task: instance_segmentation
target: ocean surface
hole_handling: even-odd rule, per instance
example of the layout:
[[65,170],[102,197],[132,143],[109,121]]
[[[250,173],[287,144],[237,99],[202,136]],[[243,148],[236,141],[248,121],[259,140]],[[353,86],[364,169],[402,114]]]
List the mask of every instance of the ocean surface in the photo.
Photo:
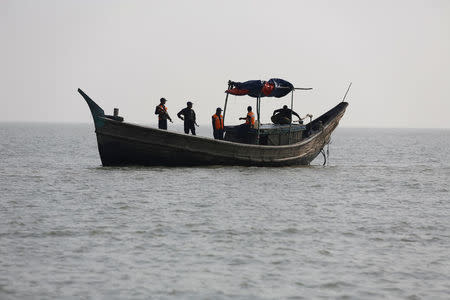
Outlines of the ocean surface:
[[[0,299],[383,299],[450,299],[450,130],[400,129],[356,129],[338,128],[332,138],[328,165],[322,166],[324,157],[318,156],[311,166],[274,168],[242,167],[206,167],[176,168],[154,167],[102,167],[92,124],[58,124],[0,123]],[[201,125],[200,134],[211,135],[209,127]]]

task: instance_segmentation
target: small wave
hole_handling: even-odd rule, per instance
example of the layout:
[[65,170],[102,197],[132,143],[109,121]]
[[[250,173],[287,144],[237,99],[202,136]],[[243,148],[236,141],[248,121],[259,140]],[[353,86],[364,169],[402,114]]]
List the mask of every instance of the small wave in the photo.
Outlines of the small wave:
[[407,238],[403,238],[399,240],[402,242],[406,242],[410,243],[417,242],[417,240],[415,240]]
[[426,242],[428,243],[439,242],[443,240],[437,237],[433,237],[429,239],[426,239]]
[[287,251],[292,252],[297,252],[297,249],[293,248],[279,247],[278,247],[274,250],[283,252]]
[[75,235],[75,233],[71,231],[58,230],[54,230],[47,233],[45,235],[57,237],[71,236]]
[[291,228],[288,228],[281,231],[284,233],[292,234],[299,233],[299,230],[295,228],[289,227]]
[[186,222],[185,227],[190,228],[198,227],[203,226],[205,226],[209,224],[208,222],[202,222],[198,223],[187,223]]
[[111,234],[111,232],[109,231],[107,231],[99,229],[93,229],[95,230],[90,230],[88,233],[88,235],[92,236],[96,236],[106,234]]
[[276,265],[289,264],[290,262],[290,260],[275,260],[277,261],[272,261],[271,264]]
[[243,259],[237,258],[236,259],[232,259],[229,264],[229,265],[233,266],[238,265],[242,265],[247,264],[247,261]]
[[319,286],[320,288],[329,289],[335,289],[343,287],[350,287],[354,285],[346,282],[339,281],[335,281],[337,282],[330,282],[323,284]]
[[243,282],[239,285],[240,287],[245,289],[250,288],[254,286],[254,284],[252,284],[252,283],[248,281],[245,281]]
[[0,295],[4,294],[8,294],[11,295],[15,294],[15,292],[11,290],[8,289],[6,285],[0,284]]
[[341,234],[348,237],[356,236],[355,235],[355,234],[351,232],[345,232]]
[[320,253],[322,255],[327,256],[331,256],[331,253],[329,251],[325,250],[319,250],[318,253]]

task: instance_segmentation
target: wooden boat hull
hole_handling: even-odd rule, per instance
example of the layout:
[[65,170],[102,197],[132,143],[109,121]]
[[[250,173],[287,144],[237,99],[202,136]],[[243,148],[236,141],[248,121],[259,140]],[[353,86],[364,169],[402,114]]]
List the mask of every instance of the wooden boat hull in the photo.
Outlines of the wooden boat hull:
[[[347,102],[342,102],[324,115],[307,125],[307,130],[311,133],[304,139],[297,143],[279,146],[269,146],[246,144],[216,140],[209,138],[189,135],[117,121],[105,116],[102,109],[83,92],[79,90],[87,102],[91,110],[94,120],[99,152],[103,166],[141,165],[148,166],[156,165],[173,166],[218,165],[269,166],[307,165],[315,158],[329,141],[331,134],[337,126],[344,113],[347,106]],[[321,118],[328,121],[320,123]]]

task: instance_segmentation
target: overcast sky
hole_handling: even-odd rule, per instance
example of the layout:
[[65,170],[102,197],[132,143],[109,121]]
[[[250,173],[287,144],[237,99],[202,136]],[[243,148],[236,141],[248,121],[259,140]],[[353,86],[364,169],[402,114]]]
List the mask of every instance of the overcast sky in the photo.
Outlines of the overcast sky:
[[[156,123],[154,108],[162,96],[168,99],[167,105],[172,116],[185,106],[186,101],[192,101],[200,123],[209,124],[216,107],[223,107],[228,79],[239,81],[258,79],[283,78],[298,87],[313,87],[311,91],[296,92],[294,109],[302,115],[310,113],[317,117],[341,101],[349,82],[354,82],[347,99],[350,104],[340,126],[348,127],[403,127],[450,128],[450,0],[414,0],[266,1],[215,1],[211,0],[179,1],[41,0],[1,0],[0,5],[0,89],[0,121],[91,122],[89,110],[76,88],[81,88],[111,115],[114,107],[119,107],[121,115],[129,122],[145,124]],[[238,123],[237,117],[245,115],[246,106],[255,104],[254,98],[230,96],[227,124]],[[262,100],[262,122],[268,122],[272,111],[291,100],[287,97],[280,99],[266,98]]]

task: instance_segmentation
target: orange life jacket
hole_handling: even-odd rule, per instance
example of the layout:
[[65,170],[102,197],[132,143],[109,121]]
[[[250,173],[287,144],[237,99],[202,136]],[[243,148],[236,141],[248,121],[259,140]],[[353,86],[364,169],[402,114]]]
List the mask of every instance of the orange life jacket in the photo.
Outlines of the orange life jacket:
[[255,114],[252,112],[248,112],[246,119],[246,120],[245,124],[250,125],[252,127],[254,127],[255,123]]
[[161,104],[156,107],[159,107],[162,111],[166,112],[165,113],[161,113],[161,111],[160,111],[158,116],[158,120],[167,119],[162,117],[166,115],[167,114],[165,114],[167,111],[167,107],[164,106],[166,105]]
[[221,115],[214,114],[212,117],[214,121],[214,130],[223,130],[224,128],[223,120],[223,116]]

